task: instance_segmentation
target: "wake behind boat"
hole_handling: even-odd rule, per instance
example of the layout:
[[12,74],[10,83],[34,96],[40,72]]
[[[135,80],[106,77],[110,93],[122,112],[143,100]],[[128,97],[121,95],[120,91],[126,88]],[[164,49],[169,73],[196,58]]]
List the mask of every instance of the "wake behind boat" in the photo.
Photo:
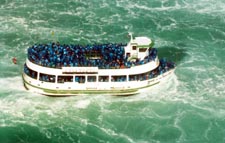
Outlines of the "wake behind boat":
[[143,88],[147,88],[160,82],[168,77],[173,72],[175,67],[174,63],[166,61],[165,58],[158,60],[157,48],[153,48],[153,41],[147,37],[137,37],[133,39],[132,34],[131,37],[130,42],[126,44],[116,43],[85,45],[86,46],[78,45],[69,45],[57,43],[41,44],[36,44],[28,48],[28,52],[26,61],[24,65],[23,79],[24,85],[27,89],[41,94],[53,96],[67,96],[71,95],[94,94],[125,95],[130,95],[139,93]]

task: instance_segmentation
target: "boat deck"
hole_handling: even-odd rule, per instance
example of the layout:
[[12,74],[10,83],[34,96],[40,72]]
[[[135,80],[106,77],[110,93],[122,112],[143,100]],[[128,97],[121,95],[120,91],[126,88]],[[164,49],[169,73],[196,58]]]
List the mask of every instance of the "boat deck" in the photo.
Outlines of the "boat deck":
[[82,46],[80,45],[60,45],[59,43],[55,44],[56,43],[52,43],[50,44],[42,44],[36,45],[36,44],[29,48],[28,49],[28,59],[32,62],[39,65],[46,67],[56,68],[67,67],[97,67],[100,69],[104,69],[125,68],[129,68],[133,66],[144,64],[151,61],[156,59],[157,55],[157,50],[154,48],[149,48],[148,52],[148,56],[147,56],[142,60],[138,60],[138,59],[131,61],[129,61],[127,56],[123,53],[125,52],[124,48],[127,44],[98,44]]

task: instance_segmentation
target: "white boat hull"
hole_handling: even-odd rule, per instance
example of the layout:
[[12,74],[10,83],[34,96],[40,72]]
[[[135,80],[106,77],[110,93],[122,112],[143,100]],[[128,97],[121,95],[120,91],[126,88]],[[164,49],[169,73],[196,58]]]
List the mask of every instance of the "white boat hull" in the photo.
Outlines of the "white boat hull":
[[62,96],[83,95],[95,94],[114,95],[122,95],[120,96],[132,95],[137,94],[141,92],[150,90],[149,88],[154,85],[158,84],[163,81],[168,80],[168,79],[174,71],[174,69],[169,71],[168,71],[163,74],[151,79],[142,81],[137,81],[117,82],[116,83],[110,82],[106,83],[102,82],[92,83],[88,84],[88,83],[84,84],[70,83],[64,83],[63,85],[59,83],[52,83],[44,82],[33,79],[25,74],[23,74],[24,85],[27,90],[37,93],[50,96]]

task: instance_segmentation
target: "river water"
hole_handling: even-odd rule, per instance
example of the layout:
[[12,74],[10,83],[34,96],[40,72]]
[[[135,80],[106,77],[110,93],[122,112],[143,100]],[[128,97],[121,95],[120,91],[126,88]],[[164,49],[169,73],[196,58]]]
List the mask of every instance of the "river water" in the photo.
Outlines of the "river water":
[[[225,14],[225,0],[219,0],[146,0],[71,0],[65,1],[57,0],[0,0],[0,143],[67,143],[71,142],[90,143],[106,142],[125,143],[192,143],[225,143]],[[177,67],[170,80],[153,87],[147,92],[132,96],[124,97],[97,95],[56,98],[49,97],[28,92],[23,86],[21,74],[26,57],[27,48],[36,43],[43,43],[57,41],[61,43],[78,44],[117,42],[125,43],[129,41],[127,37],[127,32],[133,32],[135,36],[147,36],[153,39],[160,56],[176,62]],[[12,57],[16,57],[18,61],[17,66],[12,63]]]

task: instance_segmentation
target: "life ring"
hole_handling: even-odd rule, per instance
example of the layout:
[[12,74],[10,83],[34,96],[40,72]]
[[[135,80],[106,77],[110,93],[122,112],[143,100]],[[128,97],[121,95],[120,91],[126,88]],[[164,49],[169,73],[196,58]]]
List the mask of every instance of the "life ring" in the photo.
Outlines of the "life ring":
[[17,60],[14,56],[12,59],[12,62],[15,64],[17,64]]

